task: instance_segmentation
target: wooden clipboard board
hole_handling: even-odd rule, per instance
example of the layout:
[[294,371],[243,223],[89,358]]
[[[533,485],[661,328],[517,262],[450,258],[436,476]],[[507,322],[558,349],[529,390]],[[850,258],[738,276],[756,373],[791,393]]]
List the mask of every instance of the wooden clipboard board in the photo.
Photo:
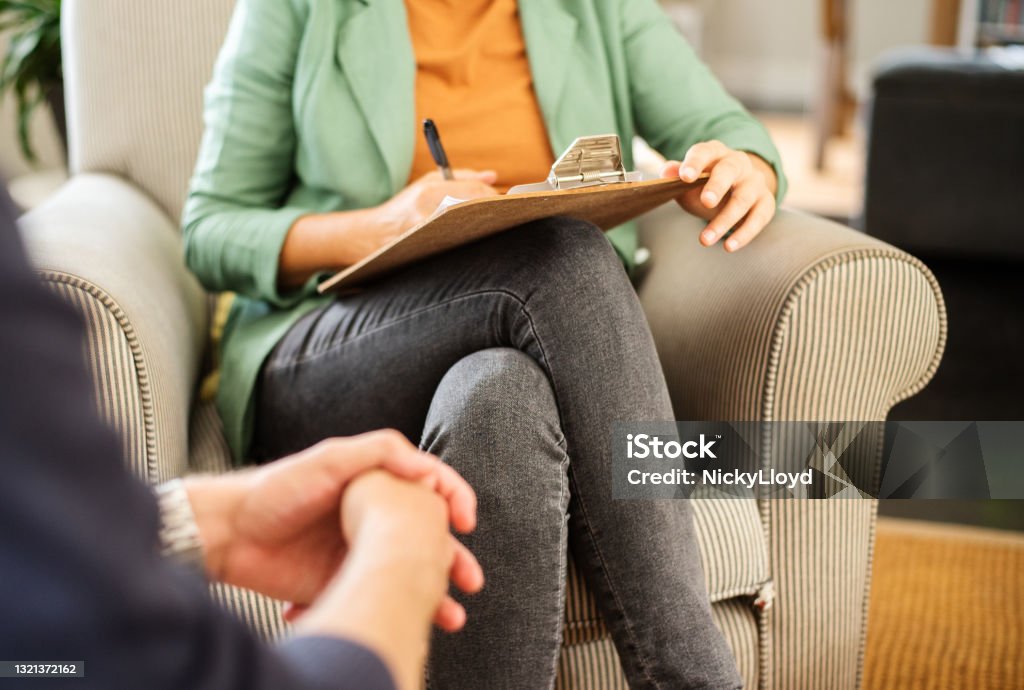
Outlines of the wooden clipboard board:
[[566,216],[591,222],[606,231],[637,217],[679,196],[689,187],[704,185],[705,178],[689,184],[677,179],[658,179],[646,181],[613,183],[567,189],[530,192],[467,201],[448,207],[425,222],[413,228],[358,263],[336,274],[319,285],[319,293],[348,290],[410,264],[532,221],[555,216]]

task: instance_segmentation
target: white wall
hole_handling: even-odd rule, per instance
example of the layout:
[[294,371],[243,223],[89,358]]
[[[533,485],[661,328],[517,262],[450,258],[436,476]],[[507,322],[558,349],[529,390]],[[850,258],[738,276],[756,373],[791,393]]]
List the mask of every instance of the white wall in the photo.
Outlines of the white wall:
[[[715,72],[735,95],[757,106],[803,109],[809,105],[817,83],[817,68],[821,42],[820,15],[822,0],[685,0],[698,4],[704,11],[703,55]],[[859,94],[865,95],[870,82],[871,64],[886,50],[900,45],[925,43],[929,25],[930,0],[849,0],[852,10],[851,82]]]

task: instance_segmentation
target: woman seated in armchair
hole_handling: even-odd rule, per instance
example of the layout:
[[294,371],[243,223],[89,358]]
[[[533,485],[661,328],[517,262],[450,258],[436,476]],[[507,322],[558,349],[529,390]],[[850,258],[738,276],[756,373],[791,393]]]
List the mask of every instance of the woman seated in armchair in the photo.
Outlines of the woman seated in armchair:
[[[346,296],[317,296],[316,285],[325,275],[356,263],[431,214],[446,195],[466,199],[498,194],[513,185],[542,180],[557,153],[579,136],[615,132],[627,146],[638,134],[669,159],[663,175],[709,181],[679,197],[681,208],[710,221],[695,242],[739,251],[770,222],[784,186],[778,155],[764,129],[713,79],[653,0],[240,0],[206,95],[204,136],[183,219],[188,264],[208,289],[236,293],[223,335],[218,405],[236,459],[271,460],[329,437],[393,427],[455,467],[479,494],[479,528],[465,540],[489,578],[482,593],[462,600],[469,620],[459,635],[434,635],[427,669],[432,688],[540,688],[553,686],[562,630],[567,548],[593,591],[632,687],[737,688],[741,683],[727,644],[713,623],[688,501],[612,501],[610,428],[613,422],[673,419],[669,396],[648,326],[629,277],[638,243],[632,224],[606,234],[586,223],[560,217],[531,223],[413,265]],[[423,118],[436,120],[457,175],[442,179],[418,130]]]

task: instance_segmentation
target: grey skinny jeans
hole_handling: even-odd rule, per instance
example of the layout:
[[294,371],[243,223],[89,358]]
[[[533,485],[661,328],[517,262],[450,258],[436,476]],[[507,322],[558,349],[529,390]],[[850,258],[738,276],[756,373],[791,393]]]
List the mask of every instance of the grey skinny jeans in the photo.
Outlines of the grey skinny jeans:
[[616,501],[611,496],[611,425],[616,421],[673,419],[666,385],[640,303],[613,249],[595,226],[560,217],[533,223],[422,262],[376,283],[356,295],[339,298],[299,320],[273,352],[262,371],[256,411],[256,453],[266,459],[296,451],[326,437],[389,427],[398,429],[463,473],[479,495],[479,527],[463,540],[478,557],[488,579],[483,593],[461,599],[468,611],[467,629],[455,635],[436,634],[427,668],[432,688],[532,689],[553,687],[563,620],[567,544],[595,596],[632,688],[737,688],[742,685],[730,650],[711,618],[689,501]]

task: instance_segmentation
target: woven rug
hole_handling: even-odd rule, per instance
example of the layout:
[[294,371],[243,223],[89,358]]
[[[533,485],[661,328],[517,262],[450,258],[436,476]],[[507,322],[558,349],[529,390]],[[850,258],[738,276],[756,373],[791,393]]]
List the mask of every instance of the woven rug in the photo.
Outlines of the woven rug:
[[1024,689],[1024,536],[988,530],[881,518],[878,524],[863,685],[864,690]]

